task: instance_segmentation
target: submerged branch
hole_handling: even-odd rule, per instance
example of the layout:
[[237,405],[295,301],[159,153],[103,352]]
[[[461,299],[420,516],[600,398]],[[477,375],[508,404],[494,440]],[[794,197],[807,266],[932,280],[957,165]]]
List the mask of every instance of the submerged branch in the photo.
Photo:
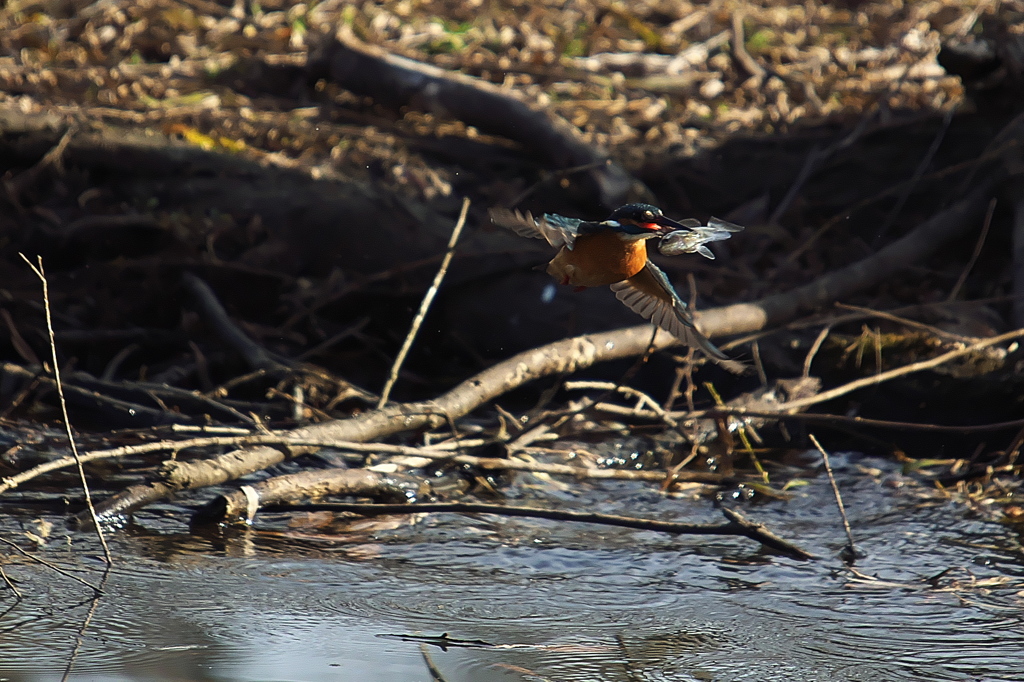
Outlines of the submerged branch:
[[274,511],[288,510],[349,512],[365,515],[405,514],[446,512],[453,513],[484,513],[505,516],[537,518],[586,523],[660,532],[678,535],[726,535],[747,537],[757,541],[765,546],[797,559],[806,560],[816,558],[814,555],[768,531],[763,525],[751,522],[738,512],[728,509],[721,510],[729,521],[719,524],[700,524],[673,522],[591,512],[580,512],[529,507],[466,503],[378,504],[356,504],[331,503],[294,506],[276,506],[267,508]]

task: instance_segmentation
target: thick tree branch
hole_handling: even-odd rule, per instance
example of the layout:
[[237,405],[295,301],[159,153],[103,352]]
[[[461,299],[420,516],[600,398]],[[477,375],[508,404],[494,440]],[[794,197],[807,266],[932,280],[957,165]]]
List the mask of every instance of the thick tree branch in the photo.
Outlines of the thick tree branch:
[[327,76],[342,87],[359,94],[367,95],[388,106],[409,106],[461,121],[467,124],[518,142],[526,149],[558,170],[585,167],[586,173],[596,184],[601,203],[609,210],[623,203],[631,189],[633,181],[626,171],[603,153],[584,142],[573,126],[536,104],[527,103],[514,91],[500,88],[490,83],[391,54],[378,47],[363,43],[342,31],[335,41],[329,43],[310,59],[309,71],[313,77]]

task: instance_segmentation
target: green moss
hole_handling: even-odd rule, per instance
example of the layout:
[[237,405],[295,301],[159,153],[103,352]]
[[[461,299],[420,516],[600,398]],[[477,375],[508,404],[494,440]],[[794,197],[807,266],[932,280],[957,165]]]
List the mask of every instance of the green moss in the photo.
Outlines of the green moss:
[[580,57],[586,55],[586,45],[583,39],[577,38],[573,38],[566,43],[562,50],[563,56],[570,57]]
[[447,32],[453,34],[464,35],[472,28],[472,24],[469,22],[457,22],[450,20],[441,19],[439,22],[445,30]]
[[459,35],[446,35],[432,41],[425,47],[425,51],[430,54],[454,53],[460,51],[465,48],[465,42]]
[[779,43],[779,37],[772,29],[762,28],[751,35],[746,41],[745,47],[750,52],[762,52]]
[[457,22],[441,18],[435,18],[430,22],[441,27],[444,33],[433,40],[424,48],[429,54],[451,53],[460,51],[466,48],[467,42],[467,35],[473,27],[470,22]]

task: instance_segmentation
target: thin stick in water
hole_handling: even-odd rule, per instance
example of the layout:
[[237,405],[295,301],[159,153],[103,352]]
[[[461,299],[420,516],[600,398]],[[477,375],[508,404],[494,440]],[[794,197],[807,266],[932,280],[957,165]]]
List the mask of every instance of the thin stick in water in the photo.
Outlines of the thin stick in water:
[[6,585],[13,593],[18,601],[23,599],[22,595],[14,583],[6,573],[2,565],[0,565],[0,577]]
[[852,564],[856,556],[854,542],[851,529],[840,492],[836,483],[830,463],[829,455],[813,434],[808,434],[811,441],[822,455],[825,467],[842,520],[845,532],[848,540],[847,549],[849,556],[847,563]]
[[40,557],[30,553],[23,549],[13,541],[0,537],[0,542],[6,545],[18,553],[32,561],[40,564],[69,579],[79,583],[87,587],[97,594],[102,593],[102,589],[48,561]]
[[395,359],[388,378],[377,404],[377,409],[382,408],[387,402],[391,391],[398,377],[401,368],[423,321],[446,273],[454,254],[455,248],[466,220],[470,203],[469,199],[465,197],[459,217],[451,235],[444,257],[437,273],[430,287],[423,297],[420,307],[401,348]]
[[77,659],[85,642],[85,634],[94,617],[98,607],[100,597],[103,596],[106,583],[111,571],[112,566],[108,564],[96,592],[91,600],[90,606],[76,635],[75,644],[68,659],[65,669],[60,682],[66,682],[70,677],[74,668]]
[[60,373],[48,291],[48,281],[46,277],[41,256],[37,256],[37,263],[33,264],[23,253],[18,253],[41,281],[46,323],[53,367],[54,380],[57,390],[67,437],[69,441],[69,445],[76,462],[86,502],[88,508],[100,542],[103,548],[105,560],[108,566],[113,565],[110,550],[97,517],[81,459],[79,454],[70,423],[69,416]]

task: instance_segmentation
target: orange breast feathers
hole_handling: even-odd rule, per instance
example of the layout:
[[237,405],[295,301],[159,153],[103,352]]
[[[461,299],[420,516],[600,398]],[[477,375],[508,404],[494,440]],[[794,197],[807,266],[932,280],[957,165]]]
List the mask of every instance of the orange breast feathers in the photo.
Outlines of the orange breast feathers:
[[581,287],[592,287],[608,285],[633,277],[643,269],[647,261],[646,239],[624,241],[612,230],[577,236],[573,250],[563,247],[547,267],[547,272],[561,283]]

